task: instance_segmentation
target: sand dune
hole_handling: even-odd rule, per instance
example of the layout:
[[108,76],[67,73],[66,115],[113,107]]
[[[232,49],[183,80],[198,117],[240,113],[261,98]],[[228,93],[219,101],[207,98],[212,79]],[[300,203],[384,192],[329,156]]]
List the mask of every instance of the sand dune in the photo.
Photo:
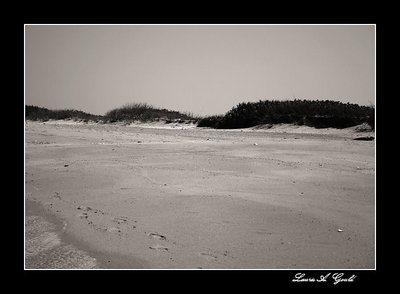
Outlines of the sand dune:
[[220,130],[197,128],[190,124],[102,124],[59,121],[39,122],[28,121],[25,128],[26,240],[26,268],[103,268],[196,269],[200,268],[247,269],[370,269],[375,267],[375,141],[357,141],[352,139],[362,136],[375,136],[372,131],[360,132],[360,127],[341,130],[331,129],[317,129],[281,125],[270,128],[265,126],[239,130]]

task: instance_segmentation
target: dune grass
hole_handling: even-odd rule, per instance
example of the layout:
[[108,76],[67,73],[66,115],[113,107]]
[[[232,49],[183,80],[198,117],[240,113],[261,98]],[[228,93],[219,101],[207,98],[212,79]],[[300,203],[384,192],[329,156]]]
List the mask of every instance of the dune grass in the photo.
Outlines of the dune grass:
[[98,122],[103,120],[104,118],[103,116],[90,114],[85,112],[71,109],[53,110],[46,109],[48,108],[29,105],[25,105],[25,118],[28,120],[34,120],[47,121],[51,119],[58,120],[73,119],[71,120],[91,121]]
[[38,120],[45,121],[51,119],[59,120],[68,119],[106,123],[123,122],[147,122],[162,121],[166,123],[176,122],[181,123],[196,122],[198,127],[207,127],[221,129],[247,128],[262,124],[275,124],[284,123],[309,126],[317,128],[344,128],[359,125],[366,122],[373,130],[374,128],[375,109],[371,106],[360,106],[360,105],[328,100],[321,101],[317,100],[296,100],[283,101],[273,100],[267,100],[255,102],[240,103],[229,111],[223,115],[216,115],[201,117],[195,116],[190,113],[184,113],[161,108],[157,108],[146,103],[134,103],[126,104],[121,107],[110,110],[104,116],[100,115],[95,115],[76,110],[69,109],[63,110],[50,110],[46,108],[28,105],[25,108],[26,119],[31,120]]
[[205,117],[198,122],[198,126],[224,129],[245,128],[263,124],[273,124],[284,123],[309,126],[317,128],[344,128],[358,125],[364,123],[369,124],[374,130],[374,108],[370,106],[360,106],[356,104],[344,103],[328,100],[322,101],[316,100],[287,100],[285,101],[267,100],[254,102],[241,103],[234,107],[224,115]]
[[145,122],[163,120],[167,122],[177,121],[180,122],[191,120],[195,121],[198,120],[189,113],[182,113],[177,111],[173,111],[162,108],[157,108],[153,106],[146,103],[130,103],[118,108],[108,111],[105,115],[105,119],[111,122],[124,121],[130,122],[135,121]]
[[187,123],[188,121],[197,122],[199,118],[190,113],[184,113],[165,109],[157,108],[145,103],[131,103],[118,108],[113,109],[109,111],[104,115],[95,115],[72,109],[52,110],[42,107],[27,105],[25,107],[25,118],[28,120],[34,120],[47,121],[51,119],[56,120],[69,120],[90,121],[106,123],[121,122],[129,122],[138,121],[143,122],[164,121],[165,123],[178,122],[183,122]]

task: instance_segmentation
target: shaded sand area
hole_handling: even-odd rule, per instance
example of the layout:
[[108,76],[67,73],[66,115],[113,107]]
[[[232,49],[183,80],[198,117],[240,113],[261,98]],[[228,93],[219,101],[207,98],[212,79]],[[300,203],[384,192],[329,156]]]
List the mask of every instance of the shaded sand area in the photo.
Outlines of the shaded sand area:
[[229,269],[373,269],[375,265],[375,141],[357,141],[353,138],[372,134],[357,132],[354,128],[343,130],[315,130],[285,126],[268,129],[227,130],[197,129],[190,126],[172,126],[161,128],[136,125],[111,125],[58,122],[28,122],[26,126],[25,186],[26,192],[26,268],[68,268]]

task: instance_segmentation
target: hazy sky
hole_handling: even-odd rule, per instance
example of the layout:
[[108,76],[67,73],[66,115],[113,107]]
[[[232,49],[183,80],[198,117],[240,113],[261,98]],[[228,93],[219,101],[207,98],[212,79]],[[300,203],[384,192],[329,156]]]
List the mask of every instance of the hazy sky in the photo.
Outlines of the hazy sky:
[[71,108],[95,114],[103,114],[113,108],[134,102],[146,102],[155,106],[202,115],[224,113],[240,102],[255,101],[267,99],[327,99],[366,105],[375,104],[375,27],[371,25],[278,25],[129,25],[84,25],[25,25],[25,103],[53,109]]

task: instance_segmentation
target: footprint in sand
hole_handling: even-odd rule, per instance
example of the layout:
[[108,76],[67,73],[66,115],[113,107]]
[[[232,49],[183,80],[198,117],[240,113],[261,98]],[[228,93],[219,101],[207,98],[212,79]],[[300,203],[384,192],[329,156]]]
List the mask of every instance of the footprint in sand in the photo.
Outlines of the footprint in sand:
[[86,211],[87,212],[92,210],[92,208],[87,206],[80,206],[76,208],[79,210]]
[[168,251],[168,248],[164,246],[159,245],[155,245],[153,246],[149,246],[150,249],[162,251]]
[[59,192],[55,192],[55,195],[54,193],[53,198],[55,198],[61,200],[62,198],[62,197]]
[[113,227],[111,227],[107,229],[108,232],[113,233],[121,233],[121,230],[119,228]]
[[156,233],[148,233],[147,235],[158,240],[166,240],[166,237],[160,234]]
[[217,256],[214,255],[208,252],[200,252],[199,254],[200,256],[205,258],[208,261],[215,261],[217,260]]
[[[116,227],[109,227],[105,225],[103,220],[99,217],[103,215],[110,215],[102,210],[91,208],[93,207],[85,206],[82,205],[75,208],[81,212],[75,215],[84,220],[86,220],[88,225],[94,229],[98,231],[107,232],[117,234],[121,236],[122,232],[129,226],[130,222],[129,218],[125,216],[116,216],[114,217],[110,216],[110,220],[115,223]],[[137,227],[133,224],[130,228],[134,229]],[[133,222],[136,223],[136,221]]]
[[[79,206],[75,209],[82,211],[83,212],[79,214],[76,216],[88,216],[89,212],[92,216],[94,214],[101,215],[99,214],[104,215],[105,213],[103,211],[86,206]],[[88,217],[84,217],[86,218]]]
[[123,216],[121,217],[114,217],[112,220],[112,221],[117,223],[118,224],[126,224],[128,222],[128,218]]
[[76,215],[78,217],[82,219],[87,219],[88,218],[88,214],[86,213],[80,213]]

